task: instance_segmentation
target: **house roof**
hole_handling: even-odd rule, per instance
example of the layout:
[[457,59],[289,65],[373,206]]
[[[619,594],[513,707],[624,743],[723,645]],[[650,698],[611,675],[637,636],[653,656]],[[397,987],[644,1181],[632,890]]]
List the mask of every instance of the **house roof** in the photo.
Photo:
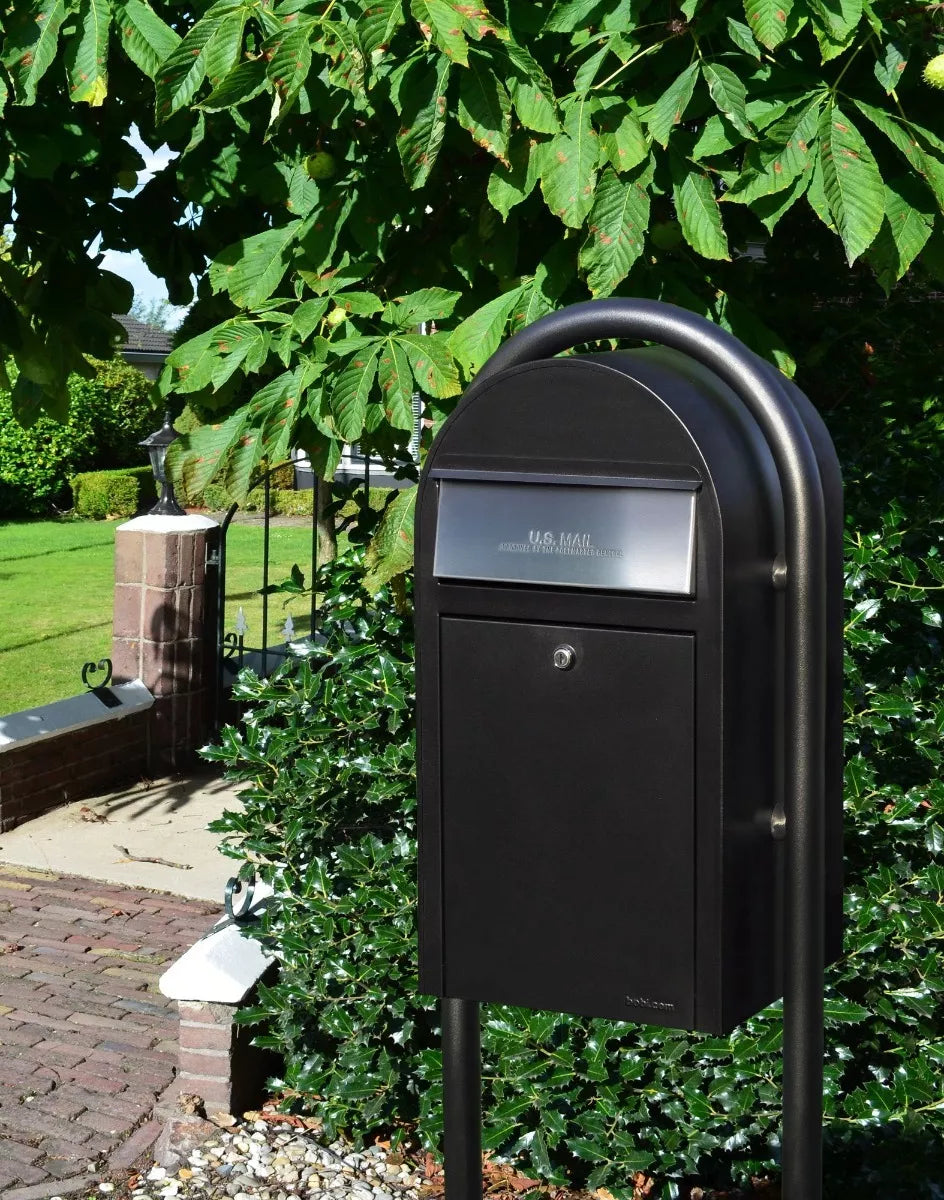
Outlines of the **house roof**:
[[136,352],[167,356],[173,348],[170,335],[164,331],[129,316],[116,314],[114,318],[121,323],[126,332],[126,340],[122,352]]

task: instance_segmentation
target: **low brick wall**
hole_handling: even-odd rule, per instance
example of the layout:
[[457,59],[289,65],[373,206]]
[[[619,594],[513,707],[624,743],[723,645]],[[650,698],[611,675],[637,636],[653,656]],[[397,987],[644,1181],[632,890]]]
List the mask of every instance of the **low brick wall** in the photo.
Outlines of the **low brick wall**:
[[144,709],[99,725],[53,734],[43,739],[9,747],[0,754],[0,831],[5,831],[61,805],[91,796],[147,774],[149,712]]

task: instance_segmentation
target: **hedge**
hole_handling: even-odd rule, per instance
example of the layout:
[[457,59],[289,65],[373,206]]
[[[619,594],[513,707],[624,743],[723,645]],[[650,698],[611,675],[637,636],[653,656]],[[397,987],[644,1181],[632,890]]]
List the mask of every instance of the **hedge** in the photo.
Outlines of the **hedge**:
[[153,504],[156,498],[156,486],[151,466],[142,466],[114,470],[79,473],[72,478],[71,483],[75,516],[96,519],[104,519],[108,517],[130,517],[147,505]]
[[[944,491],[939,464],[944,446],[942,325],[934,309],[915,305],[884,313],[867,340],[848,334],[862,317],[851,310],[811,314],[827,334],[834,321],[839,349],[808,365],[807,390],[831,399],[843,379],[849,394],[828,413],[844,465],[847,491],[846,788],[846,928],[844,957],[827,973],[825,1086],[827,1196],[845,1200],[861,1195],[931,1199],[944,1173],[944,972],[938,958],[944,932],[944,645]],[[415,804],[412,649],[409,591],[365,596],[357,553],[321,571],[325,643],[263,682],[243,672],[236,693],[247,708],[243,726],[227,728],[209,755],[245,786],[242,808],[213,824],[233,856],[257,869],[276,890],[257,935],[281,960],[281,976],[240,1019],[259,1025],[258,1040],[285,1053],[285,1073],[276,1082],[290,1102],[322,1118],[329,1138],[338,1128],[361,1140],[382,1129],[396,1141],[410,1134],[437,1153],[442,1099],[436,1004],[417,992],[415,965]],[[781,1009],[776,1004],[723,1038],[657,1028],[495,1006],[483,1010],[484,1146],[552,1184],[599,1188],[629,1200],[636,1171],[661,1180],[653,1195],[677,1196],[686,1178],[714,1186],[776,1169],[781,1111]]]
[[119,468],[125,463],[146,459],[136,444],[159,424],[150,398],[151,384],[140,372],[119,359],[109,362],[95,362],[95,378],[85,379],[73,374],[69,381],[70,405],[68,421],[60,422],[41,416],[31,428],[25,430],[13,416],[9,393],[0,390],[0,517],[44,515],[69,506],[69,480],[77,473],[98,469]]

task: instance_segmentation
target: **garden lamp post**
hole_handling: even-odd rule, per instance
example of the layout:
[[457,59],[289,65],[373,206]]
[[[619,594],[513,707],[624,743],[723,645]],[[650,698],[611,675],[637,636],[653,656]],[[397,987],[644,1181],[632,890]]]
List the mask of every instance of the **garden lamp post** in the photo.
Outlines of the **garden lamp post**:
[[171,410],[165,410],[164,422],[161,428],[137,443],[148,451],[152,469],[156,481],[160,486],[160,498],[150,510],[148,515],[186,515],[185,511],[177,502],[172,485],[165,474],[165,461],[168,448],[178,435],[171,422]]

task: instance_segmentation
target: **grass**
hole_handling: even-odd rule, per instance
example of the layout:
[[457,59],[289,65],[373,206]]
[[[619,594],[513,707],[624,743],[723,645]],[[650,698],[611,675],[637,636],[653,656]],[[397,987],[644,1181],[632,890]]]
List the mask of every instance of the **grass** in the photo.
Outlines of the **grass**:
[[[0,594],[4,619],[0,632],[0,715],[82,693],[82,664],[109,656],[111,647],[114,568],[114,541],[116,522],[38,521],[0,523]],[[228,629],[232,629],[237,605],[243,606],[249,627],[247,642],[256,646],[261,627],[262,599],[257,593],[261,586],[263,533],[262,524],[234,524],[229,532],[227,554]],[[310,526],[303,518],[300,524],[273,526],[270,530],[270,582],[277,583],[288,576],[294,562],[310,577],[311,543]],[[286,609],[281,596],[270,597],[269,641],[276,642],[287,611],[292,613],[300,633],[307,628],[308,599],[295,597]]]

